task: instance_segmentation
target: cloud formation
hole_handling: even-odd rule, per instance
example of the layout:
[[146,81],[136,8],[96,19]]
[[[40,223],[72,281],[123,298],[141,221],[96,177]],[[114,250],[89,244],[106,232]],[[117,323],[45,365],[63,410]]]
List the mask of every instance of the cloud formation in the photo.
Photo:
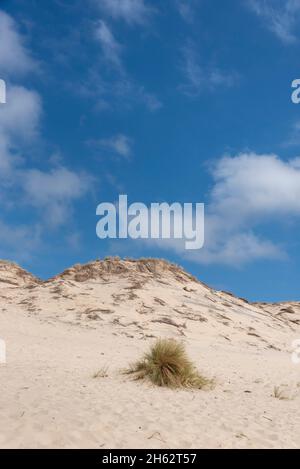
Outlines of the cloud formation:
[[287,218],[300,216],[300,161],[298,157],[286,162],[274,154],[264,155],[259,155],[255,153],[243,153],[233,157],[227,156],[222,158],[217,162],[212,171],[214,182],[210,195],[210,199],[207,207],[206,230],[206,243],[202,254],[200,251],[198,261],[206,263],[218,263],[239,264],[257,259],[272,258],[284,258],[286,254],[282,247],[275,244],[257,234],[257,230],[268,225],[268,223],[282,225]]
[[26,46],[24,38],[19,32],[16,24],[12,17],[0,10],[0,72],[2,75],[12,77],[22,75],[35,70],[38,68],[37,63],[32,57]]
[[178,11],[182,18],[188,23],[192,23],[194,19],[195,15],[195,10],[199,3],[199,0],[175,0],[175,4]]
[[198,52],[194,42],[188,41],[186,45],[182,49],[182,70],[186,81],[180,86],[181,91],[188,96],[197,96],[207,90],[213,90],[219,87],[232,87],[237,83],[238,77],[236,73],[223,71],[214,64],[203,65],[200,61]]
[[22,161],[21,153],[21,146],[30,144],[34,139],[38,137],[39,131],[39,124],[42,111],[42,103],[40,97],[36,92],[21,86],[15,86],[13,85],[8,87],[7,96],[7,103],[0,106],[0,160],[1,178],[11,176],[12,170],[18,163]]
[[149,17],[153,10],[144,0],[96,0],[99,7],[109,16],[114,19],[118,19],[123,20],[129,24],[129,25],[138,24],[140,25],[145,23]]
[[92,146],[97,149],[106,149],[123,157],[127,159],[131,157],[132,151],[132,146],[133,142],[131,138],[126,135],[122,134],[118,134],[108,138],[89,141],[88,144]]
[[95,36],[99,41],[101,45],[104,57],[107,62],[120,69],[122,69],[121,60],[120,58],[121,48],[120,44],[117,42],[112,33],[112,32],[106,23],[102,20],[100,20],[97,25],[95,31]]
[[160,248],[172,250],[185,259],[202,264],[223,264],[236,267],[256,260],[277,259],[287,259],[287,253],[283,246],[275,243],[260,234],[261,228],[277,225],[282,227],[288,219],[300,220],[300,157],[285,161],[273,154],[242,153],[235,156],[226,156],[219,159],[211,169],[213,185],[208,197],[205,209],[205,241],[204,246],[201,250],[192,252],[184,249],[184,242],[180,240],[150,240]]
[[[12,256],[24,259],[24,249],[28,256],[35,250],[45,232],[47,227],[62,226],[70,217],[72,210],[72,203],[87,193],[92,183],[92,178],[85,174],[69,170],[63,166],[52,168],[50,158],[48,166],[51,168],[43,171],[31,166],[27,158],[36,144],[41,138],[41,120],[43,113],[43,104],[40,95],[35,91],[19,84],[25,73],[29,74],[38,68],[25,45],[24,37],[19,33],[17,25],[13,19],[4,12],[0,11],[0,72],[8,76],[6,104],[0,105],[0,175],[1,203],[4,208],[0,222],[0,239],[2,248],[10,251]],[[5,221],[5,207],[12,207],[17,204],[36,209],[36,213],[31,212],[31,225],[18,225]],[[34,215],[38,215],[38,223],[34,223]]]
[[87,194],[92,186],[92,178],[88,175],[83,173],[79,174],[64,167],[54,168],[47,172],[36,169],[31,169],[22,173],[22,187],[26,203],[35,207],[41,210],[44,221],[47,225],[55,228],[64,224],[69,220],[72,210],[71,203]]
[[267,28],[277,36],[283,43],[288,44],[296,42],[297,36],[296,28],[300,18],[300,0],[248,0],[248,5],[253,12],[260,18]]
[[[126,53],[126,48],[116,39],[111,26],[105,20],[100,20],[95,24],[93,38],[101,45],[102,55],[100,59],[104,65],[108,65],[105,70],[105,73],[99,71],[99,63],[95,63],[90,69],[88,78],[86,82],[79,90],[84,96],[91,96],[99,101],[97,107],[100,110],[112,109],[112,103],[117,102],[118,106],[129,107],[135,104],[141,104],[147,108],[150,112],[155,112],[161,108],[162,104],[156,95],[146,90],[144,86],[137,83],[127,70],[122,59],[122,52]],[[76,88],[77,93],[79,88]]]

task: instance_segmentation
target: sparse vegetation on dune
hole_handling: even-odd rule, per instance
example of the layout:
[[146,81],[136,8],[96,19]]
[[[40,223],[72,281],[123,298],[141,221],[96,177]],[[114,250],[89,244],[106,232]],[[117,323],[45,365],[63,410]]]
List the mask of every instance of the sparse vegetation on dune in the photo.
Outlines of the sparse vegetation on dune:
[[71,279],[77,282],[84,282],[89,280],[102,278],[108,275],[115,275],[126,276],[131,274],[134,275],[149,275],[156,278],[167,275],[168,274],[174,276],[178,281],[182,282],[193,281],[199,284],[199,282],[195,277],[188,273],[181,267],[163,259],[146,258],[134,259],[121,259],[118,257],[107,257],[103,260],[99,259],[82,265],[81,264],[77,264],[67,269],[60,274],[55,276],[54,279]]
[[108,377],[108,368],[107,366],[103,366],[103,367],[98,370],[98,371],[93,374],[93,378],[104,378]]
[[280,386],[275,386],[273,390],[273,397],[278,399],[281,400],[289,400],[289,398],[285,393],[283,389],[282,390]]
[[145,354],[143,358],[130,366],[126,373],[134,375],[135,379],[146,379],[158,386],[174,388],[180,387],[201,389],[212,384],[212,381],[204,377],[198,372],[193,364],[189,359],[187,355],[183,344],[171,339],[159,339],[150,349],[150,351]]

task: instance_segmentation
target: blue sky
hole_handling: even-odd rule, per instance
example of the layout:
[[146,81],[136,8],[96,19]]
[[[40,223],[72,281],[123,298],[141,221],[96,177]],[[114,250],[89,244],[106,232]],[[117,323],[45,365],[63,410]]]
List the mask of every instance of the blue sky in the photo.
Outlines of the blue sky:
[[[0,257],[13,260],[43,278],[53,275],[72,264],[110,255],[163,257],[180,264],[208,284],[254,300],[275,300],[299,299],[300,270],[300,106],[291,102],[291,82],[300,76],[299,58],[300,44],[300,0],[163,0],[56,0],[49,2],[34,0],[0,0],[0,77],[7,83],[7,103],[0,106]],[[103,201],[115,201],[120,193],[128,194],[129,202],[204,202],[206,206],[206,243],[200,252],[187,252],[179,242],[154,243],[137,240],[101,240],[96,237],[96,206]]]

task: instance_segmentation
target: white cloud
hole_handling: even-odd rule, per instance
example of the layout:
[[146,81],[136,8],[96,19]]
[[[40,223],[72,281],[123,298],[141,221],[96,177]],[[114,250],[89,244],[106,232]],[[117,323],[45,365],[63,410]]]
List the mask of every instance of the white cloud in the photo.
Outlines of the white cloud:
[[[285,252],[281,247],[276,245],[271,241],[260,237],[256,235],[250,230],[246,232],[236,233],[232,233],[230,236],[226,235],[226,228],[224,235],[216,239],[209,238],[210,226],[211,219],[207,216],[205,221],[206,237],[204,247],[198,251],[190,251],[185,249],[184,240],[168,240],[164,239],[156,240],[151,240],[150,244],[154,244],[161,249],[172,251],[176,253],[182,258],[195,263],[207,265],[226,265],[237,268],[248,263],[260,260],[282,260],[288,258]],[[226,222],[223,218],[223,228]]]
[[121,63],[120,55],[121,51],[121,47],[114,37],[110,29],[106,23],[102,20],[100,20],[97,25],[95,32],[96,37],[100,42],[103,52],[106,61],[117,67],[121,69],[122,68]]
[[300,157],[285,161],[273,154],[263,155],[252,153],[243,153],[233,157],[226,156],[217,161],[212,169],[213,185],[208,197],[208,202],[205,209],[205,240],[204,247],[198,251],[189,251],[184,249],[184,240],[150,240],[160,248],[174,251],[185,259],[202,264],[224,264],[235,266],[262,259],[285,259],[287,255],[284,246],[264,237],[259,234],[261,228],[278,226],[284,226],[287,220],[299,220],[300,214]]
[[212,192],[212,205],[217,213],[221,212],[231,219],[255,218],[269,216],[278,216],[289,214],[300,214],[300,161],[297,157],[286,162],[274,154],[266,155],[258,155],[254,153],[246,153],[233,157],[223,157],[214,168],[213,175],[215,182]]
[[199,253],[198,261],[208,263],[226,263],[239,264],[257,259],[284,258],[285,252],[280,245],[276,245],[270,240],[262,238],[255,233],[256,229],[268,224],[280,226],[291,216],[300,217],[300,161],[297,157],[289,161],[281,160],[277,155],[260,155],[253,153],[243,153],[233,157],[227,156],[220,159],[215,166],[212,173],[214,180],[214,184],[210,196],[210,201],[207,208],[206,229],[206,243],[202,253]]
[[296,28],[299,19],[300,9],[300,0],[280,0],[275,2],[274,0],[248,0],[248,4],[252,11],[258,15],[263,21],[268,29],[274,33],[282,42],[288,44],[297,41]]
[[0,131],[0,172],[1,176],[9,174],[10,171],[12,166],[15,162],[17,157],[11,153],[11,149],[9,141],[4,133]]
[[53,169],[48,172],[41,171],[36,169],[26,170],[22,175],[22,187],[25,197],[25,202],[43,211],[45,220],[48,225],[55,227],[65,224],[70,217],[71,213],[71,203],[77,199],[81,198],[91,190],[92,178],[86,174],[79,174],[62,167]]
[[147,108],[149,111],[154,112],[162,108],[163,106],[162,102],[159,100],[155,94],[147,92],[144,87],[139,87],[135,90],[137,95]]
[[37,65],[26,48],[24,39],[19,32],[16,24],[12,17],[0,10],[0,74],[6,76],[13,76],[27,73],[36,69]]
[[[0,106],[0,158],[1,178],[11,175],[12,168],[21,160],[20,143],[30,143],[38,134],[38,126],[42,111],[41,99],[37,93],[22,86],[13,85],[8,81],[7,88],[6,104]],[[16,79],[26,73],[31,72],[37,69],[37,65],[26,48],[24,38],[19,32],[16,24],[12,17],[0,10],[0,72],[3,78]]]
[[184,20],[189,23],[192,23],[194,19],[195,15],[195,9],[199,3],[199,1],[197,0],[175,0],[175,4],[179,13]]
[[[7,90],[6,104],[0,106],[0,159],[1,177],[7,177],[16,163],[20,161],[20,156],[19,145],[21,141],[28,142],[36,136],[38,132],[38,122],[40,118],[42,108],[40,98],[38,94],[21,86],[14,86],[8,83]],[[18,31],[16,23],[9,15],[0,10],[0,71],[2,78],[11,77],[15,78],[36,69],[37,65],[31,57],[29,51],[25,48],[24,39]]]
[[7,95],[7,103],[0,106],[0,159],[1,177],[11,175],[11,171],[16,164],[21,160],[21,156],[20,144],[30,144],[38,135],[39,131],[39,123],[42,112],[42,105],[41,100],[38,94],[21,86],[8,86]]
[[[29,51],[25,48],[22,36],[18,33],[16,24],[10,16],[0,11],[0,72],[9,75],[6,104],[0,106],[0,167],[1,189],[1,203],[5,208],[12,209],[15,205],[34,208],[38,214],[38,224],[31,223],[26,226],[5,223],[3,216],[0,222],[0,244],[4,253],[9,252],[11,257],[23,258],[23,254],[28,254],[34,251],[45,232],[46,227],[57,227],[70,220],[73,202],[84,196],[90,190],[93,179],[88,175],[68,170],[61,165],[47,171],[42,171],[28,166],[25,156],[40,137],[40,123],[43,110],[41,98],[37,92],[16,84],[22,75],[36,69],[36,64],[31,57]],[[49,163],[57,165],[60,161],[51,157]],[[32,211],[30,220],[34,220],[36,212]]]
[[85,83],[76,88],[76,92],[80,92],[85,96],[97,98],[96,109],[103,110],[111,109],[114,102],[117,101],[118,106],[130,107],[134,104],[139,103],[143,104],[149,111],[154,112],[158,110],[162,107],[161,101],[152,93],[146,90],[133,79],[127,71],[121,56],[123,49],[120,43],[116,40],[112,31],[106,22],[100,20],[96,25],[94,36],[101,45],[105,64],[112,66],[108,69],[111,76],[110,79],[104,79],[102,74],[99,73],[99,64],[97,64],[97,69],[94,65],[89,71],[89,77]]
[[185,82],[179,88],[186,94],[190,96],[197,96],[205,90],[214,90],[215,88],[230,87],[234,85],[238,81],[238,77],[236,73],[228,72],[223,71],[214,65],[202,65],[200,62],[196,47],[194,43],[188,42],[186,46],[182,48],[183,61],[182,65],[182,69],[185,76]]
[[288,161],[281,160],[277,155],[260,155],[253,153],[244,153],[233,157],[227,156],[219,160],[212,171],[214,182],[207,208],[206,225],[206,241],[204,249],[200,252],[195,260],[205,263],[216,263],[239,264],[258,259],[283,258],[287,255],[283,248],[270,240],[262,238],[254,232],[259,228],[269,224],[277,226],[283,225],[290,217],[300,218],[300,158],[295,158]]
[[132,146],[133,142],[131,138],[123,134],[118,134],[114,136],[107,139],[101,139],[94,141],[87,142],[92,146],[96,148],[105,148],[119,155],[128,159],[132,153]]
[[272,241],[264,239],[249,231],[244,233],[236,233],[211,248],[205,249],[204,248],[203,255],[199,254],[197,259],[200,263],[209,264],[223,264],[238,267],[244,264],[258,260],[270,260],[274,259],[281,260],[286,259],[286,254],[280,247],[275,245]]
[[101,9],[108,14],[111,18],[125,20],[129,24],[144,24],[153,10],[148,6],[144,0],[96,0]]
[[23,87],[24,86],[8,86],[7,93],[7,104],[0,106],[0,120],[1,132],[2,132],[14,138],[21,139],[24,141],[30,141],[38,135],[38,131],[39,123],[42,112],[42,104],[40,96],[36,92]]
[[95,109],[100,111],[107,110],[111,110],[118,111],[122,108],[129,109],[136,105],[142,105],[151,112],[155,112],[162,108],[163,104],[157,96],[138,83],[127,71],[119,55],[119,66],[110,67],[110,77],[105,79],[103,74],[99,72],[100,67],[99,63],[95,63],[93,67],[89,70],[88,76],[86,80],[78,85],[71,87],[76,94],[80,93],[84,97],[93,99]]

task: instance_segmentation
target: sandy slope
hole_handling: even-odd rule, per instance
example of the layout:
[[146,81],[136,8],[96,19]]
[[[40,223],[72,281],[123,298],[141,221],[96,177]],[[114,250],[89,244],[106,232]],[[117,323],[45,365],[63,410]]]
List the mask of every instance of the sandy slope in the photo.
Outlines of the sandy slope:
[[[175,266],[158,260],[124,261],[109,259],[82,266],[75,266],[47,282],[42,282],[12,263],[0,262],[0,335],[7,343],[7,365],[0,365],[1,392],[0,397],[0,447],[114,447],[118,448],[139,447],[185,448],[202,447],[300,447],[300,366],[291,362],[291,342],[300,337],[300,307],[298,303],[275,304],[250,304],[227,293],[214,291]],[[119,371],[144,352],[156,337],[173,337],[183,341],[191,357],[205,376],[216,378],[216,387],[209,391],[178,391],[156,388],[144,383],[133,382]],[[108,377],[94,379],[91,375],[103,366],[108,366]],[[281,400],[272,396],[277,385],[287,399]]]

